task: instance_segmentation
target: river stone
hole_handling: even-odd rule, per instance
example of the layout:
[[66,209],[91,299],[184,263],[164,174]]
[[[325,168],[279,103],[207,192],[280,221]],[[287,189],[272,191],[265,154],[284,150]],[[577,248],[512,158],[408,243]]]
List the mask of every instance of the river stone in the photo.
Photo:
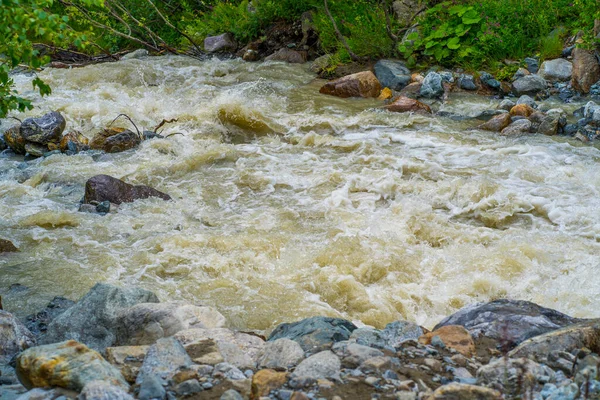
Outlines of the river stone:
[[510,124],[510,125],[502,130],[500,134],[504,136],[513,136],[525,134],[530,132],[532,125],[531,121],[524,119],[519,119]]
[[498,109],[506,111],[510,111],[516,104],[516,103],[509,99],[505,99],[499,104]]
[[465,327],[473,337],[478,338],[482,336],[497,340],[509,340],[514,346],[529,338],[567,326],[581,321],[551,309],[545,308],[531,302],[515,300],[501,299],[486,303],[477,303],[465,307],[443,320],[435,326],[434,330],[447,325],[460,325]]
[[230,389],[223,393],[223,394],[220,398],[220,400],[244,400],[244,397],[238,392],[236,390]]
[[211,36],[207,37],[204,41],[204,50],[210,53],[223,52],[232,52],[237,49],[237,45],[235,39],[231,33],[224,33],[217,36]]
[[[17,397],[12,397],[9,395],[6,396],[6,400],[10,400],[14,399],[19,400],[59,400],[76,399],[78,394],[78,393],[74,391],[61,388],[45,389],[39,388],[35,388]],[[3,400],[5,399],[2,386],[0,389],[0,398]],[[22,388],[24,387],[18,385]]]
[[251,388],[251,398],[258,399],[264,396],[268,396],[271,391],[281,388],[287,381],[288,374],[285,372],[280,372],[270,369],[265,369],[253,374]]
[[119,371],[103,359],[99,353],[90,349],[83,344],[70,340],[70,341],[34,347],[24,351],[16,359],[16,370],[19,380],[26,388],[43,387],[60,387],[77,391],[81,391],[87,383],[97,380],[106,381],[113,385],[128,389],[129,387]]
[[19,250],[11,241],[3,239],[0,239],[0,254],[4,253],[8,253],[19,252]]
[[600,80],[600,65],[595,55],[594,50],[588,50],[580,48],[575,48],[573,51],[573,73],[571,83],[574,90],[585,94],[589,93],[592,86],[593,85]]
[[503,396],[499,391],[484,387],[454,382],[440,387],[434,391],[432,395],[427,399],[431,400],[502,400]]
[[391,60],[380,60],[375,64],[374,69],[376,77],[384,87],[387,87],[393,90],[399,91],[409,84],[411,79],[411,74],[409,69],[402,62]]
[[393,112],[422,112],[431,114],[432,112],[431,108],[427,105],[417,100],[402,96],[400,96],[394,100],[394,102],[384,107],[386,110]]
[[34,336],[16,317],[6,311],[0,310],[0,364],[7,362],[15,355],[24,350],[35,345],[36,341]]
[[419,92],[420,96],[428,98],[437,98],[441,97],[444,93],[444,89],[442,83],[442,76],[435,72],[431,72],[426,75]]
[[304,359],[304,351],[297,342],[286,338],[271,341],[266,343],[264,350],[258,361],[258,368],[267,368],[277,370],[288,370],[293,368]]
[[573,71],[573,64],[569,61],[562,58],[544,61],[540,67],[538,74],[543,78],[550,82],[563,81],[567,81],[571,80],[572,75]]
[[267,340],[272,341],[283,338],[287,338],[298,342],[305,352],[316,352],[330,348],[336,342],[348,340],[351,334],[357,327],[349,321],[337,318],[325,317],[314,317],[291,323],[285,323],[280,325],[275,328]]
[[383,336],[382,331],[372,328],[358,328],[352,332],[349,340],[358,343],[358,344],[375,348],[382,349],[386,348],[388,346],[387,341]]
[[497,90],[501,89],[501,83],[493,77],[490,73],[483,71],[479,73],[480,75],[480,80],[483,84],[492,89]]
[[314,380],[331,378],[334,379],[339,379],[339,375],[341,368],[341,364],[340,360],[333,352],[326,350],[313,355],[302,361],[296,368],[291,377],[294,379],[303,378],[316,379]]
[[51,143],[59,144],[63,132],[66,126],[66,121],[60,113],[56,111],[53,111],[38,118],[27,118],[22,123],[20,129],[21,134],[26,141],[33,142],[44,145]]
[[382,330],[381,335],[386,342],[387,346],[397,349],[405,342],[411,340],[416,340],[425,333],[419,325],[406,321],[396,321],[391,323],[390,323]]
[[140,288],[120,288],[100,282],[94,286],[82,299],[51,322],[48,326],[46,335],[43,339],[42,343],[53,343],[70,339],[76,340],[85,344],[94,350],[101,351],[115,343],[116,335],[115,331],[118,314],[122,310],[133,306],[139,303],[158,302],[158,299],[154,293]]
[[86,181],[84,203],[89,204],[93,202],[100,203],[107,201],[118,205],[122,203],[132,202],[138,199],[146,199],[152,197],[158,197],[164,200],[171,200],[171,196],[148,186],[142,185],[133,186],[116,178],[106,175],[97,175]]
[[535,111],[532,107],[527,104],[522,103],[514,106],[510,111],[510,116],[521,116],[527,118],[535,112]]
[[140,59],[145,58],[149,56],[149,54],[148,50],[144,49],[138,49],[133,51],[122,56],[121,59],[122,60]]
[[537,104],[534,99],[527,95],[523,95],[521,96],[520,96],[515,105],[525,104],[532,108],[537,108]]
[[147,345],[155,343],[159,338],[168,337],[180,331],[196,328],[222,328],[226,322],[225,317],[212,307],[197,306],[181,302],[169,302],[167,303],[142,303],[123,310],[119,313],[116,324],[116,344],[121,345]]
[[558,132],[560,124],[560,118],[551,116],[546,116],[542,121],[538,129],[538,133],[550,136],[556,135]]
[[523,68],[519,68],[515,74],[513,76],[511,80],[514,81],[523,77],[531,74],[527,69]]
[[246,380],[246,375],[238,368],[231,364],[227,363],[220,363],[215,366],[212,374],[213,378],[224,378],[236,381],[242,380]]
[[444,347],[446,347],[454,349],[466,357],[471,357],[475,355],[475,345],[473,339],[468,331],[463,326],[457,325],[446,325],[425,334],[419,338],[419,342],[426,345],[434,343],[436,337],[440,339],[444,343]]
[[95,135],[89,143],[90,149],[101,150],[108,153],[114,153],[126,151],[136,147],[140,145],[141,139],[139,135],[133,131],[119,128],[108,128],[110,129],[105,129]]
[[479,88],[478,87],[473,76],[474,75],[466,74],[461,74],[458,80],[458,85],[461,89],[471,91],[477,90]]
[[512,83],[512,88],[513,92],[517,95],[534,95],[541,91],[545,90],[547,87],[547,83],[545,79],[540,76],[536,74],[525,76],[517,80]]
[[119,369],[126,381],[132,384],[134,383],[150,346],[122,346],[120,347],[110,347],[106,349],[106,357],[107,361],[117,368]]
[[599,105],[592,101],[591,101],[586,104],[584,108],[583,117],[589,120],[600,122],[600,105]]
[[526,358],[499,358],[478,369],[477,374],[477,383],[482,385],[495,387],[501,389],[510,398],[519,393],[523,393],[523,389],[528,388],[532,388],[538,385],[542,386],[546,383],[555,381],[555,374],[553,370],[546,366],[537,363]]
[[332,350],[342,361],[342,365],[346,368],[355,368],[362,364],[365,361],[374,357],[382,357],[385,355],[382,351],[366,346],[346,341],[336,343],[332,346]]
[[33,314],[26,317],[25,326],[37,337],[42,336],[46,331],[49,324],[60,315],[75,304],[73,301],[60,296],[57,296],[49,302],[45,308],[36,314]]
[[350,75],[349,75],[327,83],[320,89],[320,93],[345,98],[353,97],[374,98],[378,97],[382,89],[381,85],[375,75],[370,71],[364,71]]
[[286,62],[292,64],[302,64],[307,61],[307,57],[306,52],[301,52],[294,50],[290,49],[286,47],[287,48],[282,48],[276,52],[265,58],[265,61],[281,61]]
[[71,131],[64,135],[63,136],[59,144],[59,150],[64,153],[70,151],[74,153],[88,149],[89,140],[79,132]]
[[27,142],[25,145],[25,153],[30,156],[35,157],[40,157],[45,156],[43,155],[49,151],[48,146],[37,143],[36,143]]
[[528,71],[532,74],[536,74],[538,72],[539,68],[539,63],[538,59],[530,57],[524,58],[524,62]]
[[121,388],[113,385],[105,381],[97,380],[89,383],[83,388],[77,400],[133,400],[134,398]]
[[26,140],[22,135],[20,130],[20,126],[15,126],[6,130],[3,135],[4,140],[9,147],[17,154],[25,154],[25,148]]

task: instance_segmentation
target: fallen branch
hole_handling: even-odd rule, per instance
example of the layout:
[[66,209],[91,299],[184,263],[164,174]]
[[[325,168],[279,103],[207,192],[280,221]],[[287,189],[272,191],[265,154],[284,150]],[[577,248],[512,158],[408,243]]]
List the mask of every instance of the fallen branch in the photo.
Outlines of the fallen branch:
[[123,114],[119,114],[108,126],[110,128],[114,122],[116,122],[117,119],[123,116],[131,122],[135,128],[140,139],[143,139],[143,137],[140,131],[137,126],[133,121],[128,115],[121,113]]
[[160,124],[159,123],[156,127],[153,131],[156,135],[157,134],[159,133],[157,131],[166,124],[169,123],[178,122],[178,119],[175,118],[170,120],[163,119]]

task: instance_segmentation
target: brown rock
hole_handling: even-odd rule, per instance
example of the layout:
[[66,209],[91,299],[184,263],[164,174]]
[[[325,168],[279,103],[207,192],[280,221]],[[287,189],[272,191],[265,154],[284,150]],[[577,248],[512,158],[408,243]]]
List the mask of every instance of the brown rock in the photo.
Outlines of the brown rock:
[[389,99],[393,97],[393,93],[392,93],[391,89],[390,89],[386,87],[381,92],[378,98],[378,100],[385,100]]
[[279,372],[269,369],[266,369],[259,371],[252,377],[251,400],[256,400],[263,396],[267,396],[273,390],[280,388],[286,383],[288,374],[284,372]]
[[428,105],[421,102],[417,100],[402,96],[400,96],[392,103],[384,107],[389,111],[396,112],[419,112],[432,113],[431,109]]
[[447,347],[452,348],[467,357],[472,357],[475,353],[475,345],[473,339],[468,331],[464,327],[457,325],[448,325],[431,332],[427,333],[419,338],[419,342],[423,344],[430,344],[433,337],[438,336],[444,343]]
[[539,124],[546,118],[546,115],[544,113],[537,111],[536,111],[528,117],[529,120],[534,123]]
[[457,383],[452,383],[439,387],[429,398],[429,400],[501,400],[502,396],[499,391],[479,386]]
[[79,132],[71,131],[63,136],[58,147],[59,151],[66,152],[69,148],[69,143],[72,143],[78,150],[83,148],[89,144],[89,140]]
[[291,400],[309,400],[309,398],[304,392],[300,392],[296,391],[295,393],[294,391],[290,399]]
[[556,135],[558,133],[559,125],[559,117],[547,116],[540,124],[538,129],[538,133],[544,134],[550,136]]
[[118,205],[125,202],[132,202],[138,199],[145,199],[151,197],[158,197],[164,200],[172,200],[169,195],[147,186],[143,185],[134,186],[126,183],[116,178],[111,177],[107,175],[98,175],[89,179],[86,184],[85,192],[84,203],[89,204],[93,202],[99,203],[104,201],[108,201]]
[[5,253],[19,252],[19,250],[11,241],[3,239],[0,239],[0,254]]
[[510,125],[511,121],[511,117],[509,113],[504,113],[495,116],[483,124],[477,127],[483,130],[495,132],[499,132]]
[[424,79],[423,75],[422,75],[418,73],[413,73],[411,76],[411,83],[422,83]]
[[592,51],[579,48],[575,48],[573,51],[573,72],[571,81],[573,88],[577,91],[585,94],[589,93],[591,86],[595,83],[600,80],[600,66],[593,50]]
[[307,56],[306,52],[301,52],[297,51],[287,48],[282,48],[273,54],[265,58],[265,61],[283,61],[289,63],[304,64],[307,60]]
[[528,133],[532,130],[532,124],[530,120],[525,119],[521,119],[514,122],[510,125],[501,131],[501,135],[506,136],[511,136],[520,135]]
[[21,135],[20,130],[20,126],[14,126],[4,132],[4,138],[7,145],[17,154],[25,154],[25,146],[26,142],[25,138]]
[[345,98],[351,97],[376,98],[378,97],[381,91],[381,85],[374,74],[370,71],[355,73],[327,83],[320,89],[320,93]]
[[108,128],[96,134],[89,144],[92,149],[98,150],[102,150],[108,153],[113,153],[125,151],[137,147],[141,142],[141,140],[137,133],[120,128]]
[[530,106],[526,104],[516,104],[510,111],[510,116],[522,116],[527,118],[535,112],[535,110]]
[[119,369],[126,381],[133,384],[135,381],[149,348],[149,346],[122,346],[120,347],[110,347],[106,349],[107,361],[117,368]]

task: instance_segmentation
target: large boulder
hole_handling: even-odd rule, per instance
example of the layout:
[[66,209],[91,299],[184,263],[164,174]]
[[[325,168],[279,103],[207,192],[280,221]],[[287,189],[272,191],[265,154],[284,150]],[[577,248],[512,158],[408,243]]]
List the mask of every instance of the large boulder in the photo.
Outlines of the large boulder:
[[438,98],[443,96],[444,92],[444,88],[442,82],[443,80],[441,75],[435,72],[431,72],[426,75],[423,81],[420,90],[419,95],[423,97],[430,98]]
[[358,329],[355,325],[349,321],[343,319],[327,317],[313,317],[293,323],[284,323],[275,328],[267,340],[272,341],[283,338],[287,338],[298,342],[305,352],[315,352],[328,349],[335,343],[341,341],[348,340],[353,330]]
[[226,322],[225,317],[212,307],[197,306],[188,304],[184,302],[170,302],[166,303],[143,303],[135,305],[120,312],[116,324],[116,341],[118,345],[129,345],[134,346],[154,344],[158,339],[171,336],[180,331],[196,328],[220,328],[225,326]]
[[320,89],[320,93],[345,98],[354,97],[373,98],[377,98],[382,90],[382,86],[374,74],[370,71],[364,71],[358,73],[352,74],[327,83]]
[[15,355],[24,350],[35,345],[36,340],[32,333],[15,317],[11,314],[5,311],[0,310],[0,364],[7,362]]
[[207,37],[204,41],[204,50],[210,53],[225,52],[234,52],[237,48],[237,44],[234,37],[231,33],[226,33],[216,36]]
[[306,52],[301,52],[287,48],[283,48],[265,58],[265,61],[282,61],[293,64],[304,64],[307,60],[307,56]]
[[431,108],[427,105],[417,100],[402,96],[396,98],[392,103],[384,107],[386,109],[389,111],[402,113],[405,112],[419,112],[431,114],[432,112]]
[[563,81],[568,81],[571,79],[573,72],[573,64],[569,61],[562,58],[550,60],[543,62],[538,73],[541,77],[550,82]]
[[20,128],[21,135],[26,141],[46,145],[49,143],[59,143],[66,125],[66,121],[60,113],[56,111],[53,111],[38,118],[28,118],[23,121]]
[[512,88],[513,92],[517,95],[534,95],[546,89],[547,87],[547,83],[545,79],[540,76],[536,74],[531,74],[518,79],[512,83]]
[[80,391],[90,382],[98,380],[108,382],[113,385],[128,389],[129,387],[119,371],[103,359],[101,355],[82,344],[72,340],[65,342],[31,348],[18,355],[16,362],[16,370],[19,380],[26,388],[43,387],[60,387]]
[[108,153],[113,153],[122,152],[136,147],[140,145],[141,139],[139,135],[133,131],[120,128],[108,128],[110,129],[105,129],[95,135],[89,143],[90,148],[96,150],[101,150]]
[[88,204],[99,203],[106,201],[116,204],[131,202],[140,199],[144,199],[152,197],[158,197],[164,200],[171,200],[170,196],[153,188],[143,185],[133,186],[118,179],[107,175],[97,175],[86,181],[84,203]]
[[478,303],[467,306],[441,321],[433,330],[449,325],[462,325],[476,338],[485,337],[497,340],[509,340],[514,346],[532,337],[580,322],[581,321],[551,309],[545,308],[531,302],[525,301],[501,299],[486,303]]
[[594,51],[578,48],[573,49],[573,64],[572,87],[577,91],[586,94],[590,92],[590,88],[597,82],[600,81],[600,65],[595,55]]
[[374,67],[375,74],[380,83],[385,87],[387,87],[393,90],[400,91],[411,82],[411,72],[402,62],[390,60],[379,60]]
[[94,350],[101,351],[115,344],[117,319],[119,313],[125,309],[140,303],[158,302],[158,299],[154,293],[140,288],[121,288],[106,284],[100,283],[94,286],[86,295],[73,306],[67,310],[49,324],[46,335],[43,339],[43,343],[53,343],[73,339],[85,344]]

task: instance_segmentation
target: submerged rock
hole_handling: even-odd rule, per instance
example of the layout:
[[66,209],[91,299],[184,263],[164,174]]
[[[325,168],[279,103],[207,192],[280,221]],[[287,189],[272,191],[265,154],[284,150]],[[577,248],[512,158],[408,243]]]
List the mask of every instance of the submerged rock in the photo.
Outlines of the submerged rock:
[[5,311],[0,310],[0,364],[7,362],[15,355],[24,350],[35,345],[36,340],[32,333],[13,315]]
[[109,129],[105,129],[95,135],[89,143],[90,149],[101,150],[108,153],[114,153],[126,151],[139,146],[141,142],[140,136],[136,133],[129,130],[118,128],[111,128]]
[[377,98],[382,90],[382,86],[374,74],[370,71],[365,71],[350,75],[349,75],[327,83],[320,89],[320,93],[345,98],[354,97],[373,98]]
[[204,41],[204,50],[210,53],[225,52],[234,52],[237,48],[237,44],[234,37],[231,33],[224,33],[217,36],[211,36],[207,37]]
[[348,340],[351,334],[357,327],[349,321],[337,318],[325,317],[313,317],[293,323],[284,323],[275,328],[269,337],[268,341],[272,341],[283,338],[287,338],[298,342],[305,352],[314,352],[329,349],[335,343],[341,341]]
[[402,96],[400,96],[394,100],[394,102],[384,107],[386,110],[394,112],[422,112],[431,114],[432,112],[431,108],[427,105],[417,100]]
[[411,74],[409,69],[401,61],[385,60],[380,60],[375,64],[374,69],[376,77],[384,87],[387,87],[393,90],[400,91],[410,83],[411,79]]
[[549,60],[543,62],[538,73],[543,78],[550,82],[563,81],[570,81],[573,71],[573,64],[569,61],[562,58],[557,59]]
[[585,94],[590,93],[591,88],[596,82],[600,81],[600,65],[593,50],[588,50],[580,48],[575,48],[573,51],[573,73],[571,83],[574,89],[579,92]]
[[119,204],[152,197],[158,197],[164,200],[171,200],[170,196],[153,188],[143,185],[133,186],[118,179],[107,175],[98,175],[91,178],[86,182],[84,203],[88,204],[97,203],[101,203],[105,201],[119,205]]
[[66,121],[62,115],[58,112],[54,111],[37,118],[28,118],[23,121],[20,128],[20,132],[25,141],[37,143],[43,145],[48,145],[48,143],[59,143],[63,132],[66,126]]
[[0,239],[0,254],[6,253],[10,253],[19,252],[19,250],[11,241],[4,239]]

